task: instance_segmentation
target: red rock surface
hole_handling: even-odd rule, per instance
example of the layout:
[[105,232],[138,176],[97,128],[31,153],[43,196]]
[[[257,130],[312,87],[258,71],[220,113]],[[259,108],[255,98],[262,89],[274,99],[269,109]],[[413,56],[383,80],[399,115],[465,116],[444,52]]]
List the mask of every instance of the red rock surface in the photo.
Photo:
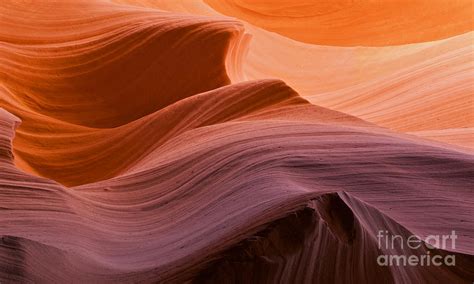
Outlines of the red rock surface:
[[[6,1],[0,4],[0,282],[69,283],[180,283],[184,282],[229,283],[471,283],[474,278],[474,138],[472,17],[468,17],[469,1],[414,1],[406,6],[407,13],[393,3],[363,1],[349,5],[305,5],[259,1],[172,1],[120,0]],[[378,246],[377,235],[380,230],[407,238],[414,234],[423,239],[431,235],[458,234],[455,248],[388,249]],[[387,254],[420,256],[429,253],[436,255],[456,255],[456,266],[380,266],[376,257]],[[326,19],[330,27],[319,34],[313,27]],[[362,21],[361,12],[376,11]],[[400,30],[387,34],[396,21]],[[415,12],[425,6],[424,17]],[[335,22],[342,12],[346,21]],[[251,5],[256,13],[242,8]],[[351,18],[359,24],[347,24]]]

